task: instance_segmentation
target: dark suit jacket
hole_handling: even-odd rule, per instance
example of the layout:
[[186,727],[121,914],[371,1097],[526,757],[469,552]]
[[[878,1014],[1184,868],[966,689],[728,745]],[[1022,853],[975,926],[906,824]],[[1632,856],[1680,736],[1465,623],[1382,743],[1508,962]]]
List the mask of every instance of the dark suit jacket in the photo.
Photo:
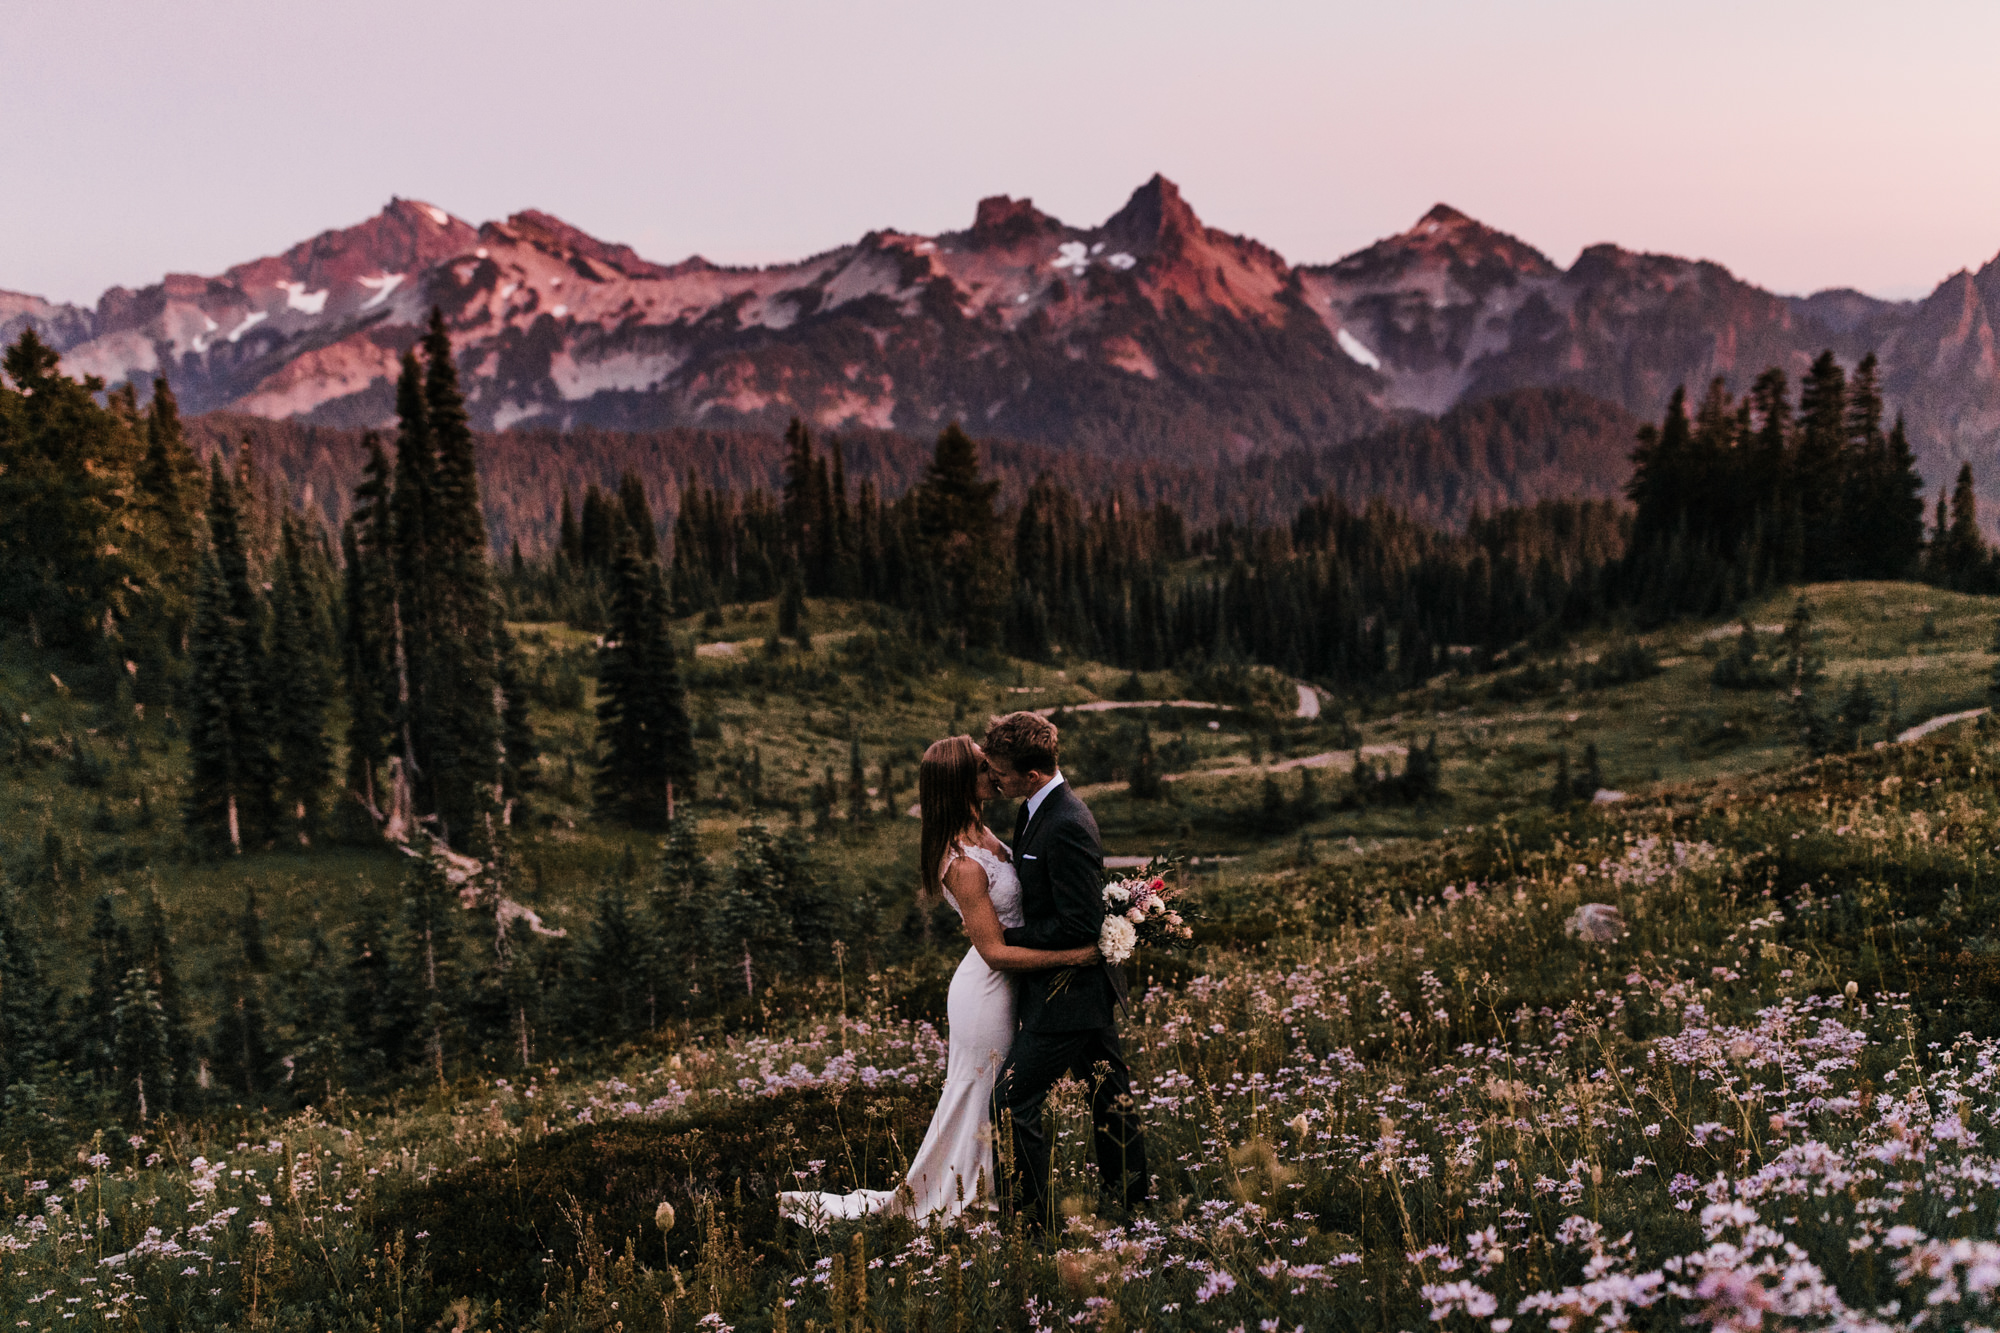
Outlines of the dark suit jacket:
[[[1014,842],[1014,861],[1021,885],[1025,925],[1004,930],[1006,944],[1041,950],[1061,950],[1096,944],[1103,926],[1103,855],[1097,825],[1086,804],[1066,782],[1044,798],[1035,815]],[[1023,1032],[1062,1032],[1097,1029],[1111,1025],[1117,992],[1105,965],[1022,973],[1016,1009]],[[1051,995],[1051,987],[1065,971],[1069,978]]]

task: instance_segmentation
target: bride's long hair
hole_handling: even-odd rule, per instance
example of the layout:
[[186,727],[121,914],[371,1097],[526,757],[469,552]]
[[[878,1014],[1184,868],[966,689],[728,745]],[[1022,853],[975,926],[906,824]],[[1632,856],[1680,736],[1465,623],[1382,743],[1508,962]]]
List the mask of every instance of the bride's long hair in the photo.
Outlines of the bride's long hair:
[[942,895],[942,867],[949,847],[980,822],[980,804],[977,791],[982,762],[978,748],[969,736],[944,737],[930,745],[921,758],[918,775],[919,804],[922,823],[920,841],[920,871],[923,889],[927,894]]

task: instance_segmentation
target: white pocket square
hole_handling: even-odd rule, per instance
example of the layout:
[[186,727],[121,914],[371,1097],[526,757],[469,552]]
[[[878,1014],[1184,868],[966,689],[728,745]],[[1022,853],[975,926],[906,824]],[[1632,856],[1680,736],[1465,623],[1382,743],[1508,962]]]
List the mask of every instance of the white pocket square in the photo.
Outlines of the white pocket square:
[[1035,860],[1040,858],[1032,854],[1022,853],[1020,858],[1023,860]]

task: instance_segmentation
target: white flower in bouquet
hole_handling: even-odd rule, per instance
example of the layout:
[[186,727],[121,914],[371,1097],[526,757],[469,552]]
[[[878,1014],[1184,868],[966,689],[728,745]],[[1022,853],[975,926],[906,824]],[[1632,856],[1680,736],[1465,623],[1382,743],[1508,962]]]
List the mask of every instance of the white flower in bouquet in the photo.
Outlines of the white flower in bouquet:
[[1121,883],[1115,883],[1105,887],[1104,896],[1107,904],[1123,905],[1130,900],[1130,891]]
[[1124,914],[1126,919],[1136,925],[1145,921],[1148,914],[1143,906],[1133,906]]
[[1122,964],[1133,954],[1138,941],[1138,933],[1133,923],[1121,915],[1108,915],[1103,922],[1098,948],[1105,960],[1113,964]]

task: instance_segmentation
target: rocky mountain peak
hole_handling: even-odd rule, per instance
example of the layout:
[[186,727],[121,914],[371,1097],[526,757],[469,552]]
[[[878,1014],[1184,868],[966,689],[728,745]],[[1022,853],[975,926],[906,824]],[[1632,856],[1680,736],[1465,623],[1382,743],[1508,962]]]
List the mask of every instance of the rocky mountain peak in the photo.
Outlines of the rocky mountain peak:
[[479,231],[483,239],[513,239],[534,245],[548,253],[580,257],[609,267],[628,278],[656,278],[670,276],[669,268],[644,259],[628,245],[602,241],[555,216],[537,209],[528,209],[511,215],[505,224],[486,223]]
[[1330,267],[1343,278],[1378,283],[1399,281],[1415,270],[1440,269],[1462,278],[1478,274],[1471,284],[1483,290],[1496,282],[1555,276],[1561,270],[1542,253],[1509,234],[1489,226],[1442,201],[1431,208],[1406,231],[1386,238]]
[[971,234],[972,243],[981,247],[1003,247],[1017,244],[1040,233],[1061,230],[1061,224],[1035,207],[1029,198],[1014,199],[1004,194],[983,198],[978,205]]
[[1103,229],[1106,237],[1127,247],[1144,251],[1171,248],[1174,242],[1184,243],[1204,239],[1207,229],[1184,198],[1176,184],[1157,173],[1132,194],[1125,205],[1107,221]]

